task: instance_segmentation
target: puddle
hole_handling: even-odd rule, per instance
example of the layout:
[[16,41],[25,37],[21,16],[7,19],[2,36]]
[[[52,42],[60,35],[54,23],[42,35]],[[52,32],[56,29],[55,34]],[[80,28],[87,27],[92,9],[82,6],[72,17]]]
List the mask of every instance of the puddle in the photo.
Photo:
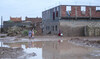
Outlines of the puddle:
[[100,56],[100,50],[94,50],[91,54],[91,55],[96,57]]
[[[18,59],[20,59],[20,58],[23,59],[100,59],[100,49],[98,48],[87,47],[71,44],[73,43],[67,43],[69,42],[65,40],[63,41],[59,42],[61,41],[41,41],[27,42],[13,43],[3,43],[3,45],[6,45],[8,47],[15,48],[13,47],[23,48],[23,51],[27,54],[23,56],[22,56]],[[23,57],[25,58],[21,58],[22,57]]]
[[0,47],[10,47],[8,45],[4,45],[4,43],[2,42],[0,42]]
[[37,59],[42,59],[42,48],[35,48],[29,47],[31,48],[24,48],[27,46],[23,45],[22,44],[22,48],[23,48],[25,53],[30,54],[36,53],[32,56],[28,56],[25,58],[30,59],[34,59],[32,58]]

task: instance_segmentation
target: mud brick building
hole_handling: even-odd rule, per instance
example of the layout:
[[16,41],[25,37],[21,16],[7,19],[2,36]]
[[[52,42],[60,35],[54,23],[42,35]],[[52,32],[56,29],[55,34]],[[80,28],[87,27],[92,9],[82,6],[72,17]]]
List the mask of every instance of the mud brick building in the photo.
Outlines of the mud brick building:
[[80,5],[59,5],[59,6],[46,10],[42,12],[42,16],[43,20],[42,18],[43,22],[42,21],[43,27],[42,25],[43,29],[43,33],[46,34],[59,34],[57,33],[61,32],[65,35],[63,36],[83,36],[85,35],[84,31],[85,33],[84,27],[88,26],[95,27],[100,27],[100,6],[94,6]]
[[23,22],[21,17],[10,17],[10,21],[6,21],[2,22],[4,23],[3,27],[6,28],[12,27],[15,26],[22,27],[26,27],[30,29],[31,31],[33,27],[37,32],[36,35],[41,35],[42,33],[41,22],[42,24],[42,18],[37,18],[39,17],[35,18],[31,18],[27,17],[26,16],[25,21],[24,20]]
[[26,22],[22,21],[22,18],[20,17],[10,17],[10,20],[8,21],[4,21],[3,24],[3,28],[7,28],[15,26],[21,27],[24,26],[31,26],[31,22]]
[[10,17],[10,20],[16,22],[21,22],[22,21],[22,17]]

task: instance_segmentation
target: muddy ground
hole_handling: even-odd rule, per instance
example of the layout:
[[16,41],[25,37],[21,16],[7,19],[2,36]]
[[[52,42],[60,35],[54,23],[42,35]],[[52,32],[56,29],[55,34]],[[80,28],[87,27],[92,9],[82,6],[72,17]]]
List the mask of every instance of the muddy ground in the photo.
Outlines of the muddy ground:
[[0,47],[0,58],[16,58],[23,55],[23,51],[22,50],[24,49],[20,48],[10,48],[4,47]]
[[73,38],[69,40],[69,42],[83,46],[87,46],[92,47],[100,48],[100,40],[92,40],[79,38]]
[[23,50],[22,48],[12,48],[4,47],[0,47],[0,59],[26,59],[30,56],[36,56],[36,53],[33,52],[33,53],[26,54]]
[[[10,43],[23,42],[37,41],[55,41],[64,40],[68,40],[69,42],[83,46],[87,46],[92,47],[100,48],[100,42],[99,38],[96,38],[92,39],[94,38],[80,37],[65,37],[51,36],[35,36],[34,40],[33,38],[29,39],[28,37],[19,37],[15,36],[17,37],[6,37],[0,38],[0,42]],[[35,54],[34,52],[30,54],[26,54],[25,51],[24,53],[22,48],[12,48],[4,47],[0,47],[0,58],[6,58],[15,59],[13,58],[24,59],[28,57],[26,56],[36,56],[36,52]]]

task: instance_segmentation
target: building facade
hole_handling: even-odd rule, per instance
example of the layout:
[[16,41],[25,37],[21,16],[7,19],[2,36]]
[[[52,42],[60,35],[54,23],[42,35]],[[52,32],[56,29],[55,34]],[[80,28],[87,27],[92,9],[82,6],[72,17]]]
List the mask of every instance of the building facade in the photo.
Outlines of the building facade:
[[8,21],[4,21],[3,24],[3,28],[7,28],[15,26],[21,27],[26,26],[31,26],[31,22],[26,22],[21,20],[23,19],[20,17],[10,17],[10,20]]
[[59,34],[57,33],[61,32],[66,36],[84,36],[84,27],[87,26],[99,26],[100,20],[100,6],[92,6],[78,5],[59,5],[59,6],[52,8],[42,12],[42,16],[43,20],[42,18],[43,22],[43,27],[42,25],[43,29],[43,33],[46,34]]

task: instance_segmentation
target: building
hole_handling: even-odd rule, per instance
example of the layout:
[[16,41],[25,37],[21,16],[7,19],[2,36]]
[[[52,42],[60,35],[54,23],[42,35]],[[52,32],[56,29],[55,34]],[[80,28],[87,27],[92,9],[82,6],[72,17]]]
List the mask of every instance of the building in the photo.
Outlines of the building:
[[31,22],[26,22],[21,20],[23,19],[20,17],[10,17],[10,20],[8,21],[4,21],[3,24],[3,28],[7,28],[15,26],[21,27],[26,26],[31,26]]
[[29,27],[31,26],[31,22],[26,22],[24,21],[20,22],[16,22],[8,21],[4,21],[3,24],[3,28],[7,28],[15,26],[22,27],[26,26]]
[[22,20],[22,18],[20,17],[10,17],[10,20],[16,22],[21,22]]
[[4,21],[3,23],[3,27],[6,28],[12,27],[15,26],[21,27],[25,28],[25,27],[31,30],[34,28],[37,32],[35,35],[41,35],[42,33],[41,25],[42,21],[42,18],[37,18],[39,17],[35,18],[31,18],[27,17],[26,16],[25,21],[24,20],[23,22],[21,17],[10,17],[10,20],[8,21]]
[[43,29],[43,33],[46,34],[59,34],[57,33],[61,32],[65,35],[63,36],[84,36],[84,27],[87,26],[95,26],[100,27],[100,6],[94,6],[80,5],[59,5],[59,6],[52,8],[42,12],[42,16],[43,20],[42,18],[43,22],[42,21],[43,27],[42,25]]
[[42,22],[42,18],[38,17],[34,18],[30,18],[26,16],[25,20],[28,21],[30,21],[34,23],[41,23]]
[[31,21],[34,29],[37,31],[36,35],[41,35],[42,33],[41,22],[42,24],[42,18],[37,17],[35,18],[31,18],[27,17],[26,16],[25,21]]

